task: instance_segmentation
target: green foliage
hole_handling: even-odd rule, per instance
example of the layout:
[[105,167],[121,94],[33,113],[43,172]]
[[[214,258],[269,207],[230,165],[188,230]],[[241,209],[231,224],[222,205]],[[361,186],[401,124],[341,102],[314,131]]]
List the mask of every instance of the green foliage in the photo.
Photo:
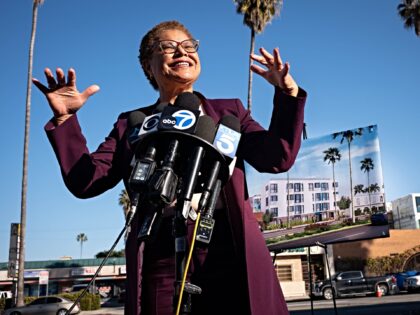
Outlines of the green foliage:
[[377,275],[382,275],[392,273],[402,272],[405,259],[405,255],[401,254],[390,256],[385,256],[373,258],[367,258],[367,268],[370,273]]
[[0,310],[4,310],[5,306],[6,300],[5,298],[0,298]]
[[346,197],[342,196],[340,200],[337,203],[338,206],[340,210],[348,209],[350,207],[351,203],[351,199],[348,197]]
[[[100,298],[99,294],[86,293],[80,301],[80,306],[82,311],[95,310],[99,309],[100,307]],[[63,293],[58,295],[62,297],[70,300],[74,302],[82,292],[81,290],[80,292],[72,293]]]
[[[112,251],[109,257],[125,257],[125,250],[123,249],[119,251]],[[98,252],[95,256],[95,258],[105,258],[109,251],[107,250],[103,250],[105,251]]]

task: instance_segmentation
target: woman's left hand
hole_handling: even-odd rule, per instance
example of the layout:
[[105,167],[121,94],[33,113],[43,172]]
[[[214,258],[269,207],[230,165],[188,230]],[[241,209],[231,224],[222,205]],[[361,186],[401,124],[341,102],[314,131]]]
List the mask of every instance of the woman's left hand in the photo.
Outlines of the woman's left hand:
[[261,55],[252,54],[250,55],[251,59],[258,62],[266,67],[266,69],[254,64],[251,65],[251,70],[264,78],[271,84],[278,87],[284,91],[284,93],[288,94],[292,96],[297,96],[299,90],[298,86],[289,72],[290,70],[290,64],[287,62],[283,64],[280,56],[279,49],[275,48],[272,55],[266,50],[264,48],[260,48]]

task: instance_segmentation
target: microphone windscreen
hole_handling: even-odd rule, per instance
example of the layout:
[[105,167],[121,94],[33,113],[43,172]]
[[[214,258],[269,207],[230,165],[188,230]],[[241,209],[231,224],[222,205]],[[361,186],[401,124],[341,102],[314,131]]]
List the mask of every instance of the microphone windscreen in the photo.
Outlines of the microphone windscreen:
[[132,111],[134,112],[130,112],[128,117],[127,120],[128,129],[131,129],[136,127],[142,124],[146,116],[143,112],[139,111]]
[[190,92],[184,92],[180,94],[179,94],[175,101],[174,106],[175,106],[189,110],[199,110],[199,107],[201,102],[199,98],[194,94]]
[[155,115],[155,113],[159,113],[163,112],[163,111],[168,105],[169,104],[164,104],[160,103],[162,104],[158,104],[153,112]]
[[213,120],[210,116],[204,115],[203,115],[199,117],[197,124],[195,135],[209,142],[212,142],[214,138],[216,129],[215,124]]
[[225,115],[220,119],[219,124],[221,124],[237,132],[240,132],[240,123],[238,118],[232,115]]

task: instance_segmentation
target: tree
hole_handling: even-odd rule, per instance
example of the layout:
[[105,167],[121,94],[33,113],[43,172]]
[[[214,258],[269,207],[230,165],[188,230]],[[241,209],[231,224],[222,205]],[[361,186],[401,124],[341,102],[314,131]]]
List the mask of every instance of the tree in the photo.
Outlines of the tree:
[[375,184],[371,184],[368,189],[371,192],[378,192],[380,191],[380,187],[379,187],[378,183],[373,183]]
[[355,185],[354,188],[354,193],[355,195],[359,193],[360,193],[360,194],[365,192],[364,185],[362,184],[357,184],[359,185]]
[[[259,34],[263,31],[268,23],[270,23],[274,16],[279,15],[283,0],[234,0],[237,8],[237,13],[244,15],[243,23],[248,26],[251,30],[250,50],[250,54],[254,54],[255,38],[255,33]],[[249,73],[248,88],[247,109],[251,111],[252,103],[252,74],[251,67],[252,61],[250,57],[249,62]]]
[[30,39],[28,63],[27,85],[26,96],[26,103],[24,141],[23,164],[22,177],[21,200],[20,236],[19,253],[17,295],[17,306],[24,306],[24,272],[25,250],[26,224],[26,210],[27,188],[28,166],[28,154],[29,142],[30,120],[31,98],[32,77],[33,57],[37,23],[38,6],[42,4],[44,0],[33,0],[32,17],[32,29]]
[[334,209],[336,212],[336,216],[338,219],[337,203],[336,198],[335,169],[335,163],[341,160],[341,154],[338,148],[334,147],[330,147],[329,149],[324,151],[323,153],[325,154],[324,158],[324,162],[328,161],[328,164],[332,163],[333,175],[333,182],[334,202]]
[[367,173],[367,177],[368,181],[367,189],[369,200],[369,204],[370,208],[372,208],[370,190],[370,179],[369,175],[370,171],[374,169],[374,164],[372,159],[370,158],[366,158],[360,162],[361,164],[361,165],[360,169],[366,173]]
[[119,195],[119,205],[122,206],[124,214],[125,218],[131,206],[131,201],[126,189],[123,189]]
[[340,143],[342,144],[345,140],[346,141],[348,146],[349,166],[350,190],[351,196],[351,214],[353,223],[355,223],[354,209],[353,204],[353,191],[352,186],[353,188],[352,175],[351,153],[351,144],[355,137],[357,136],[361,136],[363,133],[363,128],[359,128],[355,130],[349,130],[341,132],[335,133],[333,135],[333,139],[336,139],[337,137],[341,137]]
[[79,233],[81,234],[78,234],[76,239],[78,243],[79,241],[80,243],[81,249],[80,254],[80,258],[82,258],[83,244],[85,242],[88,240],[87,235],[83,233]]
[[[119,251],[112,251],[109,257],[125,257],[125,250],[123,249]],[[109,251],[110,250],[103,250],[105,251],[98,252],[95,256],[95,258],[104,258],[108,255]]]
[[417,36],[420,36],[420,0],[403,0],[403,2],[398,5],[397,9],[399,14],[401,18],[404,22],[404,27],[408,29],[413,28]]
[[344,210],[349,208],[352,202],[349,197],[346,197],[342,196],[340,200],[339,200],[337,204],[339,208],[339,209]]

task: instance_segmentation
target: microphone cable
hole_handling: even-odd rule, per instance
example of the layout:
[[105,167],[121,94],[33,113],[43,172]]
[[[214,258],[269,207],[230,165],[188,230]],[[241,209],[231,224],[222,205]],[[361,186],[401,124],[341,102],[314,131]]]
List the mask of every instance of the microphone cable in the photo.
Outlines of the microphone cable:
[[186,279],[188,272],[190,262],[192,257],[192,253],[194,248],[196,236],[197,231],[201,213],[199,212],[198,211],[194,229],[193,234],[192,240],[190,246],[189,254],[186,261],[186,264],[183,277],[182,279],[180,292],[176,311],[176,315],[179,315],[180,310],[182,302],[183,295]]

